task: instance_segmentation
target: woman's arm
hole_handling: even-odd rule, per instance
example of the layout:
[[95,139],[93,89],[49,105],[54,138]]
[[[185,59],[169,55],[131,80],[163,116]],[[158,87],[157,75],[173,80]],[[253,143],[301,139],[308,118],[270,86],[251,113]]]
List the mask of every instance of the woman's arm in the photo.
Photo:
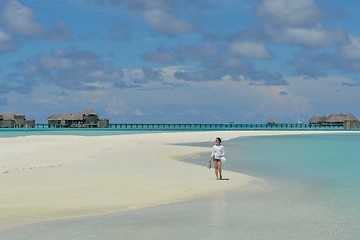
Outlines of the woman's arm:
[[223,146],[222,147],[220,151],[221,155],[219,156],[222,157],[225,155],[225,150]]

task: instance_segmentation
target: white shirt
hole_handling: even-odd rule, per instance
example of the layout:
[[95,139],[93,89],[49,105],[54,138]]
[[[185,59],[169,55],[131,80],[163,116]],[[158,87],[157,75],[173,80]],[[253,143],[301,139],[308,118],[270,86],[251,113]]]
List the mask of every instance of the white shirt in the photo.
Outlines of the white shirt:
[[215,159],[219,159],[224,156],[225,153],[223,145],[214,145],[212,149],[211,157],[214,157]]

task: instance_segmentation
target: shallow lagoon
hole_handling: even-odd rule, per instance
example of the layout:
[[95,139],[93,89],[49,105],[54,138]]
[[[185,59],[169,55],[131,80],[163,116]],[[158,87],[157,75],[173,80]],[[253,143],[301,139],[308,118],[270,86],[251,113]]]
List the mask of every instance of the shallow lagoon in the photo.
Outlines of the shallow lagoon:
[[[351,132],[347,134],[341,133],[318,135],[303,135],[244,137],[224,142],[226,150],[227,161],[224,167],[224,178],[227,170],[237,171],[263,178],[272,186],[272,191],[259,193],[241,193],[234,191],[188,202],[170,204],[144,209],[107,215],[41,223],[22,227],[0,233],[0,239],[126,239],[253,239],[356,239],[358,235],[360,208],[358,202],[360,195],[360,177],[358,173],[360,169],[359,151],[360,133]],[[208,171],[205,167],[209,154],[205,154],[186,161],[204,165],[204,170]],[[198,144],[202,146],[209,146],[209,153],[213,142]],[[221,183],[215,180],[211,184]]]

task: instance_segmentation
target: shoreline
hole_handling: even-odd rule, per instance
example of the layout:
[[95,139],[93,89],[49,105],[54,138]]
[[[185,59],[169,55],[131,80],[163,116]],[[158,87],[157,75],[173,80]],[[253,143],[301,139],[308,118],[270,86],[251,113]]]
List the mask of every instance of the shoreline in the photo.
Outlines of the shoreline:
[[[29,224],[47,221],[88,216],[108,214],[121,211],[128,211],[170,203],[179,202],[210,196],[220,191],[238,191],[249,192],[268,191],[272,188],[263,180],[255,177],[230,171],[225,168],[225,173],[232,181],[216,181],[213,171],[205,168],[208,159],[204,159],[204,166],[199,166],[178,160],[201,153],[210,152],[213,140],[219,134],[223,139],[225,147],[227,141],[233,138],[249,136],[308,134],[323,134],[335,132],[303,131],[212,131],[209,132],[181,132],[102,136],[30,136],[14,138],[0,138],[2,160],[0,160],[0,231],[14,228]],[[210,142],[209,147],[198,147],[178,145],[184,143],[189,144],[199,142]]]

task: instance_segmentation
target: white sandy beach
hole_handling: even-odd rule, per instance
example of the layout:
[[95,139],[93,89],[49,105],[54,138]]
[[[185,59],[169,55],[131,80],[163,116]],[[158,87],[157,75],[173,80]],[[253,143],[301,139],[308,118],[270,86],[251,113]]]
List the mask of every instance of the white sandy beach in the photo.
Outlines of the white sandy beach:
[[[211,145],[216,136],[222,136],[226,149],[226,141],[232,138],[243,136],[284,134],[304,134],[315,133],[308,131],[291,132],[283,131],[226,131],[222,132],[197,132],[153,133],[137,135],[100,136],[92,137],[68,136],[31,136],[12,138],[0,138],[0,231],[28,224],[45,221],[68,218],[104,214],[120,211],[125,211],[208,196],[224,191],[264,191],[269,190],[270,186],[262,180],[255,177],[233,172],[224,166],[224,176],[231,181],[216,181],[213,169],[209,170],[205,167],[208,159],[201,159],[204,165],[200,166],[183,162],[178,160],[203,152],[211,152]],[[208,148],[174,145],[184,143],[207,142],[211,142]]]

